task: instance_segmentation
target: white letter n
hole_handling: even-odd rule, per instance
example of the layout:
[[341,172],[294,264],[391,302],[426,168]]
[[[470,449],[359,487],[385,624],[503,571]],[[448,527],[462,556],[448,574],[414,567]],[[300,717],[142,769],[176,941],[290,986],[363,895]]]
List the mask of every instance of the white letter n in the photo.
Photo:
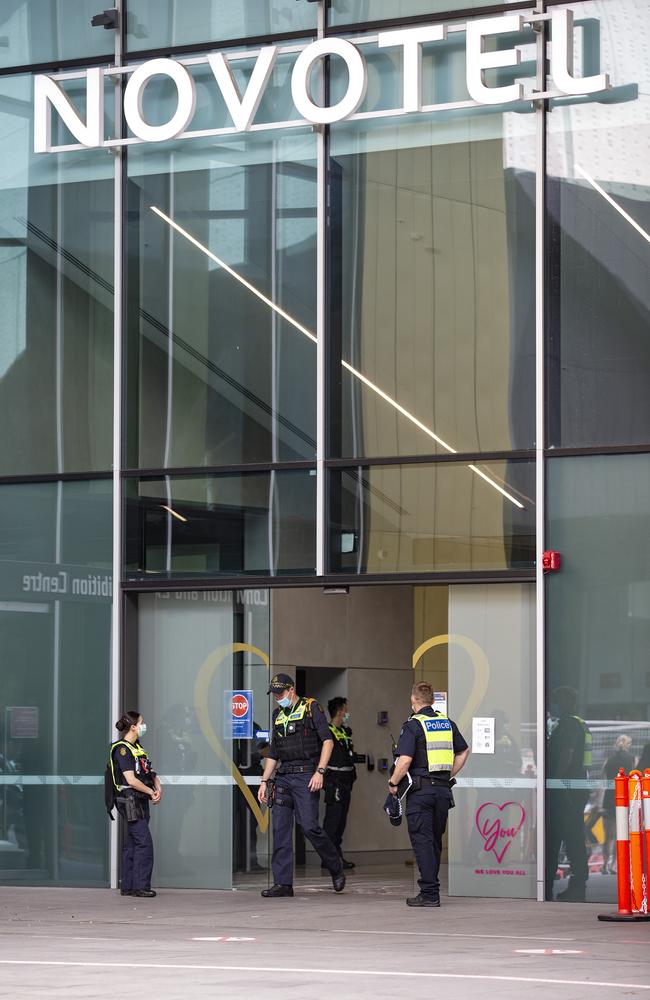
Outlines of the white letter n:
[[54,80],[44,75],[36,75],[34,82],[34,151],[38,153],[49,152],[51,148],[51,108],[55,108],[67,128],[82,145],[89,147],[98,147],[102,145],[104,136],[104,108],[103,71],[101,67],[94,67],[86,71],[86,122],[82,119],[67,95]]

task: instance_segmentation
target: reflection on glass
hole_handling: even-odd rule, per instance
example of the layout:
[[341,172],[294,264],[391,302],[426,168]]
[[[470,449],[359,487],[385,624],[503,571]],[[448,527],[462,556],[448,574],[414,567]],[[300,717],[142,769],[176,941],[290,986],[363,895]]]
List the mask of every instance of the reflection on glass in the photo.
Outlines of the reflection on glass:
[[[152,830],[156,849],[155,878],[157,886],[231,889],[233,883],[245,885],[268,868],[268,825],[255,806],[265,742],[255,734],[269,730],[268,682],[269,596],[267,589],[140,595],[138,601],[138,671],[139,710],[148,718],[147,746],[163,781],[164,793],[160,808],[153,809]],[[233,731],[232,700],[235,692],[244,692],[251,705],[251,726],[241,725],[241,733]]]
[[380,466],[331,472],[330,558],[332,571],[344,573],[376,573],[454,571],[477,569],[531,569],[534,564],[535,513],[534,504],[534,464],[530,462],[493,463],[476,467],[454,462],[432,465]]
[[548,116],[547,166],[548,244],[552,256],[549,271],[548,321],[550,341],[550,377],[549,438],[551,445],[570,447],[647,443],[650,433],[650,396],[646,390],[650,373],[650,193],[646,168],[650,154],[650,71],[644,39],[650,7],[635,0],[607,0],[597,5],[583,3],[571,5],[583,39],[582,64],[597,71],[598,62],[611,75],[613,88],[605,101],[568,104],[559,101]]
[[[107,885],[108,876],[108,825],[101,806],[101,774],[106,754],[109,684],[112,577],[112,489],[110,481],[9,485],[0,488],[0,644],[4,653],[0,693],[0,881],[6,883],[76,885]],[[83,747],[71,735],[70,719],[84,725]]]
[[[535,708],[535,593],[533,584],[473,585],[449,586],[447,634],[448,673],[445,680],[450,712],[473,749],[454,792],[457,808],[452,815],[452,833],[449,839],[449,894],[519,898],[535,898],[537,877],[536,844],[537,823],[535,801],[537,782]],[[426,675],[426,663],[422,661],[422,675]]]
[[315,456],[315,344],[294,326],[316,329],[316,190],[315,143],[313,135],[285,135],[266,140],[260,135],[218,148],[190,143],[152,159],[147,152],[131,154],[129,250],[129,398],[128,459],[132,467],[150,468],[233,464],[310,459]]
[[[331,0],[330,11],[328,16],[330,25],[343,25],[388,19],[393,20],[421,14],[436,14],[479,8],[489,6],[494,6],[494,0],[391,0],[390,5],[384,0]],[[502,0],[506,4],[517,0]]]
[[110,469],[112,460],[113,256],[113,169],[102,150],[39,157],[32,153],[32,110],[31,83],[27,77],[4,77],[0,82],[0,131],[4,152],[0,168],[0,421],[4,430],[0,447],[0,474],[15,475],[38,473],[100,471]]
[[183,0],[128,0],[127,45],[131,51],[214,41],[252,37],[315,29],[317,16],[315,4],[307,2],[288,2],[284,0],[193,0],[189,5]]
[[96,0],[47,0],[43,3],[32,0],[4,0],[0,12],[0,68],[22,66],[114,54],[115,32],[91,26],[91,20],[101,9]]
[[192,578],[241,575],[285,575],[313,573],[315,568],[315,471],[306,469],[269,472],[127,481],[126,564],[128,578],[137,578],[140,574]]
[[[401,456],[530,448],[534,442],[534,122],[531,114],[475,109],[386,121],[344,123],[332,128],[330,171],[330,217],[333,264],[330,274],[330,335],[345,370],[334,363],[330,454],[336,457]],[[464,33],[453,33],[447,42],[426,46],[423,61],[423,102],[466,100]],[[366,110],[401,106],[401,56],[386,49],[372,58]],[[520,78],[529,77],[532,33],[520,36],[524,59]],[[409,410],[411,420],[392,401]]]
[[650,459],[645,455],[555,459],[548,464],[549,546],[569,555],[560,572],[550,580],[547,593],[547,770],[548,836],[547,898],[600,901],[616,899],[613,781],[615,768],[641,760],[647,767],[650,730],[646,708],[648,642],[650,638],[648,567],[650,556],[650,517],[645,499],[650,488]]

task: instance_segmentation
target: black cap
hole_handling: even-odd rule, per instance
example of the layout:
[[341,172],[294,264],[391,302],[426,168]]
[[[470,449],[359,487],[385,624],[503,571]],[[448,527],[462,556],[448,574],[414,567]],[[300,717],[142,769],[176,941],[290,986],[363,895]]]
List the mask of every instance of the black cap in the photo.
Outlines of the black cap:
[[280,693],[288,688],[295,687],[294,679],[289,675],[282,673],[278,673],[273,676],[267,694],[275,693],[276,694]]

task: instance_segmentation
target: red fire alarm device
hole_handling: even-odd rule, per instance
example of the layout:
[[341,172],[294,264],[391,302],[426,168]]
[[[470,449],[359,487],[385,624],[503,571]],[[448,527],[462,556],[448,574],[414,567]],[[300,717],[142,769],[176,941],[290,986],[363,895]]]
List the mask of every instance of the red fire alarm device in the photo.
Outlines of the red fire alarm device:
[[542,564],[544,572],[554,572],[560,570],[561,566],[561,556],[560,552],[553,550],[547,550],[543,552],[542,560]]

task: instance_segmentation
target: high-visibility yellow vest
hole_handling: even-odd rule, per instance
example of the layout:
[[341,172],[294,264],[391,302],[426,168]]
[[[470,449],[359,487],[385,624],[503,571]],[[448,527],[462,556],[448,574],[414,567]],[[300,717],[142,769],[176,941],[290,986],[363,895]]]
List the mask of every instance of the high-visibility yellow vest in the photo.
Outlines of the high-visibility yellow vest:
[[426,742],[427,763],[429,772],[451,771],[454,763],[453,732],[450,720],[445,716],[440,714],[434,717],[422,714],[414,714],[411,718],[418,721],[423,729]]
[[[133,769],[137,772],[139,770],[138,765],[139,759],[148,757],[146,751],[140,746],[137,747],[125,740],[120,740],[112,744],[109,751],[109,762],[113,779],[114,786],[118,792],[127,786],[122,786],[117,783],[114,766],[113,753],[116,747],[123,745],[128,748],[133,757],[134,767]],[[125,769],[130,770],[130,768]]]
[[346,731],[337,727],[330,723],[329,728],[336,740],[344,744],[346,750],[348,750],[351,742],[351,738]]
[[583,759],[582,763],[584,768],[591,768],[593,761],[593,737],[585,721],[577,715],[572,716],[581,724],[584,735],[584,740]]
[[287,713],[283,707],[279,712],[275,720],[275,724],[278,728],[282,727],[285,734],[289,723],[302,720],[306,713],[311,718],[312,705],[315,699],[311,698],[303,698],[298,701],[293,710]]

